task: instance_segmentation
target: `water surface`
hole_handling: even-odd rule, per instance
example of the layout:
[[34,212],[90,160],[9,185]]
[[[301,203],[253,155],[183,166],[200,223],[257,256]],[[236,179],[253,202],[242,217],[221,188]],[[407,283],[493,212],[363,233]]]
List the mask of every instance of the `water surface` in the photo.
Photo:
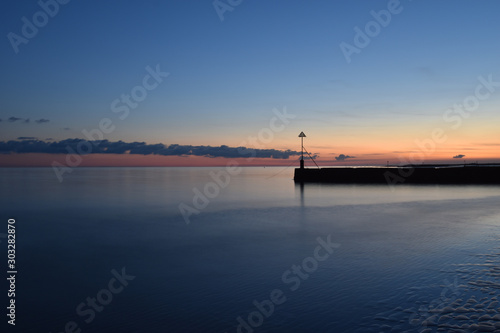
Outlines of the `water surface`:
[[[50,168],[0,168],[0,201],[2,219],[15,218],[17,223],[18,289],[17,332],[62,332],[67,322],[74,322],[84,332],[238,332],[268,332],[408,332],[490,329],[498,322],[497,305],[500,208],[500,186],[396,186],[309,184],[302,186],[293,183],[293,168],[243,168],[222,182],[217,192],[213,174],[224,174],[224,168],[77,168],[60,183]],[[113,272],[123,270],[134,278],[90,319],[89,310],[82,316],[76,308],[88,298],[105,297]],[[321,247],[322,261],[314,260],[319,238],[339,244],[329,253]],[[260,312],[254,303],[266,305],[274,290],[281,290],[281,303]],[[197,210],[186,221],[178,207],[182,203]],[[198,192],[206,192],[210,197],[197,207],[193,200]]]

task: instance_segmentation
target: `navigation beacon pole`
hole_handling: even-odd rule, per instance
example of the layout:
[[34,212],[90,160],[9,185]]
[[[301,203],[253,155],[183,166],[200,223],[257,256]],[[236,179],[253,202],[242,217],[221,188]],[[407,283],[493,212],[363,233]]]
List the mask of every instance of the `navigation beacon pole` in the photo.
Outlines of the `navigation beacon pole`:
[[304,149],[303,142],[303,138],[307,136],[303,133],[305,132],[301,132],[298,137],[302,138],[301,139],[301,156],[300,165],[300,169],[304,169],[304,159],[303,155]]

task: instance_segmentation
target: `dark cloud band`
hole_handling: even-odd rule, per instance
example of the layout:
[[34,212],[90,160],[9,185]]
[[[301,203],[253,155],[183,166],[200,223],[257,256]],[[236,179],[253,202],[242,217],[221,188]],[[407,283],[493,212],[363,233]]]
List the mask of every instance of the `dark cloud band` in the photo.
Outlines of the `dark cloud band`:
[[15,140],[0,142],[0,153],[41,153],[66,154],[70,151],[77,151],[80,143],[87,142],[92,144],[92,153],[109,154],[128,154],[174,156],[187,156],[191,155],[196,156],[233,158],[244,157],[283,159],[287,159],[291,156],[299,156],[300,152],[289,150],[263,149],[255,149],[244,147],[231,147],[224,145],[218,147],[206,146],[179,145],[177,144],[168,145],[160,144],[147,144],[143,142],[137,142],[127,143],[122,141],[112,142],[107,140],[97,141],[88,141],[81,139],[68,139],[56,142],[47,142],[26,137],[21,137]]

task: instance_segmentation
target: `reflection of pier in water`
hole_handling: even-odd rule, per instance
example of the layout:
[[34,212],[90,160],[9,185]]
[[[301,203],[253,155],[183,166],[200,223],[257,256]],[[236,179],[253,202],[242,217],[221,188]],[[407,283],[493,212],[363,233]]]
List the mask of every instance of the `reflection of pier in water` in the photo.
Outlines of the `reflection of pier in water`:
[[304,184],[302,181],[300,184],[299,182],[300,192],[300,201],[301,207],[304,207]]

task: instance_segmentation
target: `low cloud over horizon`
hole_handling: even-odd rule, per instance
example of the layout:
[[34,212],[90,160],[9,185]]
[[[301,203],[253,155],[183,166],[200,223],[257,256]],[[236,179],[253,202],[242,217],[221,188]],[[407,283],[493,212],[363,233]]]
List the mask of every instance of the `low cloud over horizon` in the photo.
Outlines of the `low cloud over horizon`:
[[458,155],[453,156],[454,159],[460,159],[466,156],[462,154],[460,154]]
[[129,143],[121,141],[113,142],[107,140],[95,141],[89,141],[82,139],[68,139],[55,142],[47,142],[31,137],[18,137],[18,140],[4,141],[0,141],[0,153],[4,154],[13,153],[40,153],[59,154],[78,153],[82,155],[86,154],[90,151],[91,154],[127,154],[175,156],[203,156],[213,158],[217,157],[234,158],[242,157],[247,158],[251,157],[260,158],[288,159],[292,156],[299,156],[301,153],[297,151],[287,150],[265,149],[257,149],[245,147],[231,147],[224,145],[218,147],[208,146],[199,146],[172,144],[171,145],[157,144],[147,144],[144,142],[135,142]]
[[347,159],[357,158],[354,156],[352,156],[341,154],[339,156],[335,157],[335,160],[338,161],[345,161]]

